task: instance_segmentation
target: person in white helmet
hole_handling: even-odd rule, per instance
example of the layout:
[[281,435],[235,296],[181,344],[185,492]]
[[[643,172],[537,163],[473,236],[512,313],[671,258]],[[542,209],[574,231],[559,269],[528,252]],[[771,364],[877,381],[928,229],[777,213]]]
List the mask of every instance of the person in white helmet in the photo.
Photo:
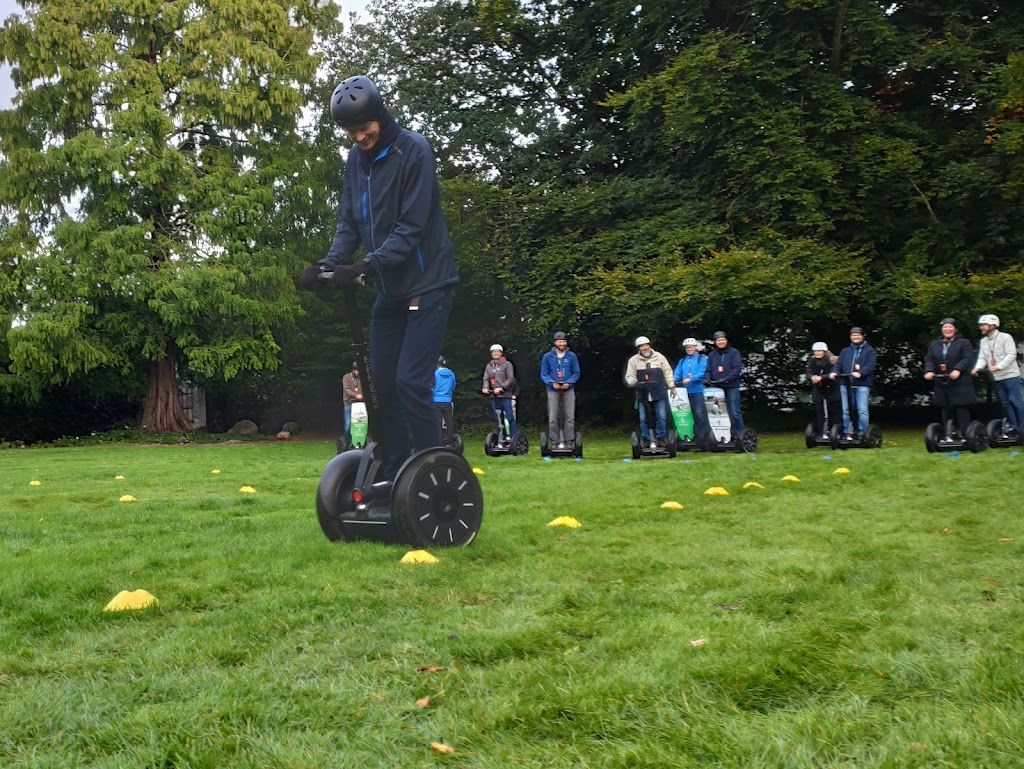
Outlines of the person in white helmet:
[[673,373],[674,379],[677,386],[683,386],[686,390],[694,425],[694,438],[698,437],[711,426],[708,419],[705,398],[705,379],[707,368],[707,356],[700,352],[700,345],[696,338],[690,337],[685,339],[682,344],[685,356],[678,361]]
[[[627,361],[625,380],[628,387],[637,391],[642,440],[653,448],[657,447],[659,440],[663,445],[667,439],[668,397],[674,392],[675,384],[672,368],[665,356],[653,349],[648,337],[640,336],[634,341],[638,352]],[[645,406],[648,402],[653,407],[655,415],[654,436],[650,434]]]
[[495,410],[501,412],[509,424],[509,434],[505,438],[509,440],[519,432],[515,419],[512,403],[516,393],[516,380],[512,363],[505,357],[502,345],[494,343],[490,348],[491,359],[485,367],[482,383],[482,394],[493,396],[493,405]]
[[836,358],[829,350],[827,343],[818,341],[812,345],[812,352],[807,364],[806,377],[812,386],[812,400],[815,411],[815,435],[826,438],[832,426],[842,424],[841,394],[838,385],[830,377]]
[[978,323],[981,336],[977,361],[971,372],[975,377],[982,371],[987,371],[992,377],[1005,411],[1007,430],[1004,437],[1014,438],[1019,435],[1019,431],[1024,425],[1024,395],[1022,391],[1016,346],[1012,336],[999,330],[1000,321],[997,315],[985,314],[979,317]]

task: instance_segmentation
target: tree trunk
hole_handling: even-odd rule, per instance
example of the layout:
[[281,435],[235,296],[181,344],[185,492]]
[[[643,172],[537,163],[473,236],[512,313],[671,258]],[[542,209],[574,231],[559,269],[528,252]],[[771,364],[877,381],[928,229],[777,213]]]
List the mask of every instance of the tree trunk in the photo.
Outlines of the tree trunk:
[[832,73],[837,74],[840,72],[841,64],[841,45],[847,11],[849,6],[850,0],[839,0],[838,7],[838,15],[834,30],[830,69]]
[[175,368],[176,348],[173,342],[168,342],[166,356],[162,359],[151,363],[141,425],[141,431],[151,433],[183,433],[192,429],[182,409]]

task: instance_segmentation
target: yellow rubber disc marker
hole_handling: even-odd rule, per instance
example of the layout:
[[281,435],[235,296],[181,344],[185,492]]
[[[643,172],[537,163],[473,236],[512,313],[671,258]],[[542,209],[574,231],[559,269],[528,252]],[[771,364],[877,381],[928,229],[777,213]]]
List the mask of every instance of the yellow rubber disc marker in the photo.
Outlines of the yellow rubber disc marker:
[[256,493],[256,491],[253,487],[249,486],[244,486],[239,489],[240,492],[245,493]]
[[759,483],[751,481],[744,484],[743,487],[745,489],[754,489],[752,488],[760,489],[764,489],[765,487]]
[[721,487],[709,487],[704,493],[705,495],[718,496],[728,496],[731,494],[725,488]]
[[782,481],[787,482],[799,483],[800,479],[795,476],[791,475],[787,475],[781,478]]
[[434,564],[440,561],[426,550],[414,550],[406,553],[401,560],[401,564]]
[[842,467],[836,469],[831,473],[834,475],[849,475],[851,471],[848,468]]
[[117,475],[116,477],[115,475],[115,480],[125,480],[125,477],[122,475]]
[[218,469],[213,469],[212,471],[211,469],[211,474],[220,474],[222,470]]
[[679,510],[683,509],[683,505],[675,501],[667,501],[661,504],[661,509],[668,509]]
[[549,526],[557,526],[575,528],[579,528],[583,525],[576,519],[569,516],[561,516],[546,524]]
[[120,497],[118,501],[128,503],[137,501],[135,497],[127,494]]
[[134,591],[121,591],[104,607],[104,611],[117,611],[142,609],[160,604],[158,599],[144,589],[139,589]]
[[28,484],[31,486],[41,486],[41,481],[37,480],[33,480]]
[[472,467],[473,474],[474,473],[481,476],[485,474],[484,470],[478,467],[474,467],[473,469]]

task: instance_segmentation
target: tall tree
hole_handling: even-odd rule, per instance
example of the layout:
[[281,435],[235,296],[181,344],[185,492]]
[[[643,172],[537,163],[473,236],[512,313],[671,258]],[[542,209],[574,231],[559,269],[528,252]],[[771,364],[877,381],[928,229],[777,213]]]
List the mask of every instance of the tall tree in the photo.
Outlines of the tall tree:
[[24,16],[8,19],[0,33],[0,58],[11,64],[17,92],[13,109],[0,112],[0,261],[11,266],[4,297],[21,321],[9,333],[10,369],[45,385],[106,369],[129,376],[142,367],[147,381],[142,428],[154,432],[189,429],[180,405],[176,371],[183,367],[201,377],[229,379],[244,370],[275,368],[280,350],[272,329],[292,318],[299,307],[291,276],[298,259],[280,234],[293,218],[281,210],[294,200],[282,194],[303,170],[304,148],[296,130],[302,108],[310,101],[319,58],[314,49],[317,39],[337,32],[338,7],[328,0],[141,0],[102,4],[91,0],[23,0]]

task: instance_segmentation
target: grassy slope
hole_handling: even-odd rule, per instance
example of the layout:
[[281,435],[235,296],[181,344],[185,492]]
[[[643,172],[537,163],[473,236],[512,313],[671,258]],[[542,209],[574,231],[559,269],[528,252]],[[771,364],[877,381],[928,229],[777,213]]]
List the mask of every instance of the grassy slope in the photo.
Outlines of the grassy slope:
[[[327,443],[29,450],[0,452],[0,766],[189,767],[620,767],[1021,766],[1024,711],[1021,499],[1024,459],[1005,450],[952,458],[925,454],[918,435],[905,434],[879,451],[810,452],[797,436],[768,438],[759,456],[697,454],[670,460],[623,463],[628,441],[588,441],[585,462],[484,457],[475,441],[467,458],[485,469],[486,518],[478,541],[467,550],[441,551],[436,566],[401,566],[402,548],[328,543],[318,531],[311,503],[331,445]],[[162,601],[157,610],[109,615],[100,610],[116,592],[145,587]],[[557,515],[575,515],[585,526],[577,531],[544,526]],[[451,757],[435,756],[427,745],[437,739],[457,748]],[[710,485],[726,486],[731,497],[703,496]],[[665,500],[681,501],[684,511],[661,510]],[[762,482],[764,490],[741,490],[747,480]]]

